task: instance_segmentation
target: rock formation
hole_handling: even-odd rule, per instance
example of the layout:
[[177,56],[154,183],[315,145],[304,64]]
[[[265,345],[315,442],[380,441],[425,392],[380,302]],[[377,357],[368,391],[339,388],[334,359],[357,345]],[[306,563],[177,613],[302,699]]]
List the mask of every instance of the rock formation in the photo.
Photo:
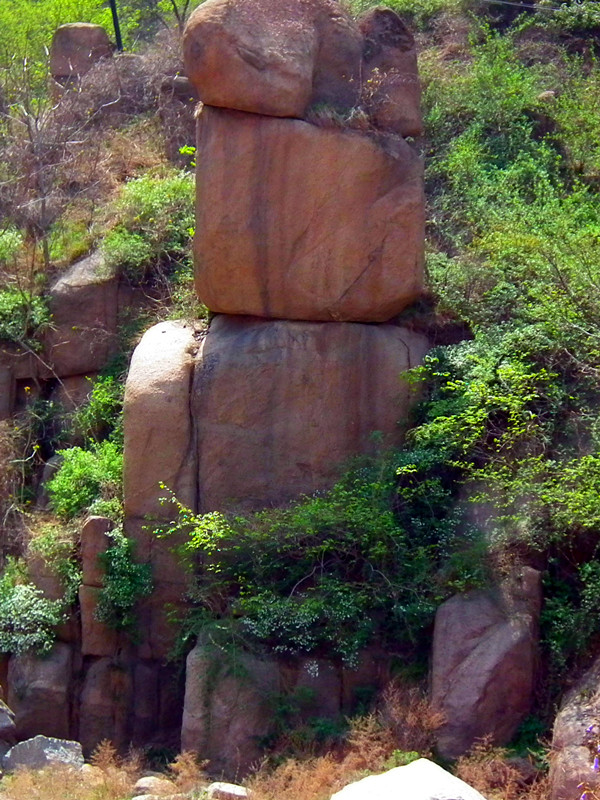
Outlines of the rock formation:
[[432,706],[446,714],[446,722],[438,732],[438,749],[443,758],[454,759],[468,751],[477,740],[490,735],[494,744],[506,745],[530,710],[536,661],[537,628],[541,604],[541,573],[525,566],[520,575],[507,582],[496,591],[480,590],[452,597],[438,609],[435,622],[432,667]]
[[554,724],[552,743],[553,755],[550,774],[551,789],[549,800],[579,800],[585,791],[596,792],[600,789],[600,771],[594,768],[600,742],[600,659],[596,659],[595,663],[575,685],[567,692]]
[[50,73],[56,82],[63,84],[68,83],[71,79],[85,75],[98,60],[112,56],[113,48],[106,31],[101,25],[86,23],[71,23],[60,26],[56,31],[53,37],[50,53]]
[[[268,696],[275,690],[310,689],[319,705],[319,716],[348,712],[357,685],[382,685],[386,672],[385,659],[363,658],[357,674],[322,660],[316,678],[306,665],[244,656],[244,677],[231,670],[200,643],[189,658],[182,729],[182,689],[166,659],[176,635],[167,612],[181,604],[188,582],[168,542],[155,536],[154,527],[172,517],[172,508],[161,503],[166,487],[195,512],[251,510],[331,487],[351,457],[373,451],[373,431],[389,446],[398,445],[413,396],[401,373],[418,364],[429,347],[426,337],[394,319],[422,293],[424,208],[421,161],[407,137],[421,133],[414,40],[395,13],[377,11],[356,22],[333,0],[208,0],[191,16],[184,43],[189,77],[204,106],[197,119],[198,165],[196,284],[199,297],[216,313],[206,333],[187,323],[163,322],[146,332],[132,359],[125,394],[125,533],[137,542],[136,558],[152,566],[155,591],[139,608],[140,640],[134,644],[94,619],[103,573],[98,558],[109,542],[110,523],[98,518],[87,521],[82,531],[83,584],[79,593],[80,616],[64,626],[49,659],[13,655],[9,661],[9,694],[19,735],[78,736],[87,753],[104,737],[120,746],[161,741],[194,749],[229,774],[243,773],[257,756],[256,737],[272,732]],[[61,378],[61,402],[85,396],[87,375],[96,373],[115,350],[118,311],[137,298],[94,255],[77,263],[50,288],[53,328],[47,332],[43,361],[13,347],[0,355],[1,416],[13,412],[29,378]],[[94,60],[107,54],[91,35],[78,60],[63,42],[88,40],[74,27],[54,38],[53,73],[58,79],[83,74]],[[40,566],[36,580],[52,593],[55,578]]]
[[[164,603],[177,603],[186,581],[168,548],[148,530],[173,512],[160,503],[164,484],[197,512],[248,510],[282,504],[299,495],[331,487],[350,457],[371,451],[373,431],[379,431],[387,445],[396,445],[413,396],[400,374],[420,361],[429,346],[424,336],[399,326],[394,318],[422,292],[424,208],[421,161],[404,136],[421,132],[414,40],[393,12],[375,12],[356,23],[335,0],[207,0],[192,15],[183,38],[187,74],[204,104],[197,121],[197,222],[195,248],[196,286],[200,299],[216,314],[206,334],[198,335],[190,324],[163,323],[148,331],[133,357],[125,398],[125,494],[126,532],[137,540],[140,557],[152,565],[158,589],[141,610],[145,638],[138,651],[154,662],[164,657],[173,637],[164,621]],[[268,698],[275,690],[309,686],[302,668],[240,654],[241,673],[200,642],[188,659],[181,746],[200,752],[226,773],[242,774],[258,756],[256,740],[272,730]],[[320,664],[319,696],[333,715],[341,711],[353,684],[329,664]]]

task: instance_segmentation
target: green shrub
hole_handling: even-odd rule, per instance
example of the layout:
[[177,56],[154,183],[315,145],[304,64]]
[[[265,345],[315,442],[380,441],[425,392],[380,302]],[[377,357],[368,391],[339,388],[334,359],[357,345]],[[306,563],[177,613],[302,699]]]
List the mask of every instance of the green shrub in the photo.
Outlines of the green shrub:
[[22,235],[16,228],[8,228],[0,232],[0,264],[4,267],[14,262],[22,245]]
[[147,281],[165,280],[183,266],[189,264],[191,255],[191,237],[194,225],[194,186],[192,176],[186,173],[175,173],[163,178],[148,176],[132,180],[124,187],[115,207],[118,222],[102,241],[102,247],[108,263],[118,268],[132,283],[137,284]]
[[0,291],[0,340],[25,345],[34,349],[39,349],[39,343],[35,338],[50,321],[50,313],[43,298],[15,289],[5,289]]
[[[391,454],[383,464],[365,464],[353,470],[329,492],[299,501],[288,508],[263,511],[247,517],[231,517],[217,512],[198,516],[176,503],[179,515],[169,532],[186,531],[189,539],[181,554],[197,577],[191,599],[201,611],[191,616],[194,634],[212,621],[222,620],[232,627],[231,634],[277,653],[292,655],[304,653],[326,654],[355,665],[359,651],[372,641],[394,644],[395,651],[417,649],[424,644],[422,633],[430,627],[437,604],[451,591],[455,579],[468,588],[479,583],[483,574],[466,578],[459,558],[453,563],[453,574],[441,569],[446,559],[470,549],[468,532],[459,529],[459,515],[452,512],[452,480],[435,475],[435,465],[428,472],[423,462],[419,480],[405,477],[409,467],[404,454]],[[398,488],[396,472],[404,472]]]
[[55,641],[54,628],[64,621],[63,601],[46,599],[42,591],[30,583],[24,582],[23,570],[17,562],[9,560],[0,579],[0,652],[19,654],[32,650],[40,654],[48,653]]
[[85,511],[97,500],[102,499],[108,500],[113,497],[119,497],[121,493],[123,458],[122,451],[116,443],[108,440],[92,445],[88,451],[78,447],[58,451],[64,460],[56,475],[49,481],[47,486],[52,510],[63,519],[68,520]]
[[88,400],[79,407],[72,415],[72,428],[74,432],[85,440],[90,442],[99,441],[111,435],[120,423],[124,391],[124,382],[112,374],[101,374],[94,380],[90,380],[92,384],[92,390]]
[[133,560],[134,552],[134,542],[125,536],[118,528],[107,534],[112,540],[110,547],[100,556],[104,569],[104,577],[103,586],[100,592],[96,612],[96,618],[116,630],[124,630],[135,638],[137,621],[136,608],[138,601],[152,592],[151,565],[137,563]]

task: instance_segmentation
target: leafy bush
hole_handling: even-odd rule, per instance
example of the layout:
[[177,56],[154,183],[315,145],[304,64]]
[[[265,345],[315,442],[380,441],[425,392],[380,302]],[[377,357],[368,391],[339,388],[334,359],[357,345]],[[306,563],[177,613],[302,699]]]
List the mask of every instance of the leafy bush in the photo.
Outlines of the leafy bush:
[[26,345],[35,349],[39,348],[39,343],[35,338],[50,321],[50,313],[43,298],[15,289],[5,289],[0,291],[0,340]]
[[46,653],[52,648],[55,639],[54,632],[55,627],[64,621],[63,604],[61,600],[52,601],[44,597],[43,592],[32,584],[24,582],[23,573],[17,562],[9,560],[8,564],[0,578],[0,652],[19,654],[31,650],[41,654]]
[[191,237],[194,225],[194,188],[192,175],[184,173],[175,173],[163,178],[147,176],[133,180],[126,184],[115,207],[118,222],[103,240],[102,247],[109,264],[117,267],[134,285],[149,280],[164,280],[179,268],[189,263],[191,250]]
[[124,390],[124,384],[117,376],[110,374],[100,374],[92,383],[92,390],[87,402],[83,403],[72,415],[72,427],[75,433],[82,436],[84,440],[92,442],[101,440],[112,434],[120,420],[122,409]]
[[96,612],[96,618],[116,630],[124,630],[135,636],[137,619],[135,611],[137,602],[152,592],[152,581],[150,564],[137,564],[133,559],[134,545],[132,540],[124,536],[121,530],[117,528],[107,534],[112,540],[110,547],[100,556],[104,569],[104,577],[103,586],[100,592]]
[[[196,585],[191,597],[203,612],[192,616],[193,634],[211,621],[228,619],[241,637],[281,654],[318,653],[332,655],[349,664],[355,664],[359,651],[372,641],[394,643],[394,650],[417,648],[424,643],[420,634],[431,625],[436,607],[457,581],[467,588],[480,582],[483,572],[466,575],[462,567],[469,561],[460,555],[471,548],[467,530],[459,530],[459,515],[452,512],[453,495],[433,469],[416,481],[405,477],[409,469],[404,454],[393,454],[385,464],[366,464],[353,470],[329,492],[300,501],[288,508],[260,512],[247,517],[232,517],[216,512],[198,516],[176,502],[178,517],[168,532],[185,531],[190,539],[181,552],[191,569],[196,569]],[[405,473],[396,491],[396,471]],[[449,558],[453,567],[442,565]]]
[[95,500],[120,496],[121,490],[123,459],[122,451],[116,443],[109,439],[93,445],[88,451],[78,447],[58,451],[64,460],[54,477],[47,484],[52,510],[62,519],[69,520],[88,509]]

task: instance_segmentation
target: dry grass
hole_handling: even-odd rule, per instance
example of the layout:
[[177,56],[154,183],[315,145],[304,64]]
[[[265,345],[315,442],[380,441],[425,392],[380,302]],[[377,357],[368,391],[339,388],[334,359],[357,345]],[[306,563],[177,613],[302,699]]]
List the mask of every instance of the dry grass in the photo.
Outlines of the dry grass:
[[284,797],[288,800],[324,800],[347,784],[362,777],[367,773],[384,771],[396,751],[413,751],[423,756],[430,755],[435,730],[443,723],[443,716],[431,708],[423,691],[417,687],[410,687],[400,683],[391,683],[383,694],[381,707],[373,713],[351,721],[348,735],[344,744],[336,753],[303,759],[289,758],[273,770],[266,764],[247,782],[255,800],[279,800]]
[[[0,800],[121,800],[132,796],[134,786],[142,773],[142,760],[136,752],[131,753],[125,758],[120,758],[112,743],[105,740],[99,744],[87,765],[81,770],[59,765],[41,770],[20,770],[0,780]],[[194,754],[183,752],[169,767],[169,774],[164,776],[174,783],[173,793],[187,793],[207,783],[203,770],[205,763],[199,763]]]
[[92,758],[92,765],[81,770],[62,765],[58,765],[39,770],[17,770],[14,774],[4,777],[0,783],[0,797],[9,800],[121,800],[132,795],[135,783],[139,776],[140,768],[139,759],[134,756],[125,760],[118,759],[116,751],[110,742],[101,742]]
[[475,744],[470,753],[460,758],[457,762],[455,770],[456,775],[481,793],[488,800],[546,800],[550,793],[548,777],[541,773],[535,773],[533,766],[527,770],[527,760],[510,758],[506,750],[492,745],[489,739],[484,739]]
[[204,770],[208,763],[207,761],[199,761],[197,755],[188,751],[183,751],[169,766],[169,777],[175,785],[178,792],[184,793],[189,792],[196,788],[203,783],[208,783]]

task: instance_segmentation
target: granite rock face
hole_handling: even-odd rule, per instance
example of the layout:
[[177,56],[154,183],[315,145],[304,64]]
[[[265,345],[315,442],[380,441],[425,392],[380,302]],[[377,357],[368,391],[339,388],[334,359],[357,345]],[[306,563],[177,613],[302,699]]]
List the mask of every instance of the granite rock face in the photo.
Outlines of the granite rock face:
[[593,769],[594,759],[597,754],[597,742],[600,736],[600,659],[596,659],[594,664],[566,695],[554,723],[552,746],[553,758],[551,764],[550,777],[551,787],[549,800],[579,800],[583,793],[582,784],[591,792],[600,790],[600,773]]
[[198,481],[201,510],[250,509],[284,503],[297,496],[331,487],[350,457],[374,450],[373,431],[380,431],[385,445],[399,444],[402,433],[397,421],[405,415],[413,398],[411,388],[401,380],[401,372],[418,364],[429,347],[425,337],[392,325],[381,326],[256,320],[222,315],[214,319],[200,350],[193,385],[192,409],[198,449]]
[[181,749],[201,753],[211,760],[211,769],[244,776],[261,755],[259,740],[272,730],[271,698],[279,691],[279,671],[275,660],[265,660],[241,653],[230,663],[224,659],[223,653],[215,654],[214,650],[199,643],[188,655],[186,663],[186,688],[181,737]]
[[447,721],[438,731],[438,749],[443,758],[456,758],[469,750],[477,739],[490,735],[495,745],[507,744],[530,709],[536,664],[537,628],[541,603],[540,573],[530,568],[523,568],[520,576],[502,586],[498,591],[477,590],[450,598],[437,611],[434,631],[432,677],[432,706],[445,713]]
[[70,734],[70,713],[72,698],[72,650],[69,644],[58,642],[47,656],[41,657],[28,653],[10,656],[8,671],[8,704],[15,714],[16,734],[21,739],[41,734],[48,737],[68,738]]
[[275,318],[323,321],[386,322],[416,299],[423,290],[422,260],[424,233],[424,203],[421,162],[413,149],[400,137],[389,136],[378,140],[355,132],[319,127],[299,120],[277,119],[205,107],[198,118],[198,149],[202,154],[197,167],[197,228],[195,244],[196,286],[199,297],[212,311]]

